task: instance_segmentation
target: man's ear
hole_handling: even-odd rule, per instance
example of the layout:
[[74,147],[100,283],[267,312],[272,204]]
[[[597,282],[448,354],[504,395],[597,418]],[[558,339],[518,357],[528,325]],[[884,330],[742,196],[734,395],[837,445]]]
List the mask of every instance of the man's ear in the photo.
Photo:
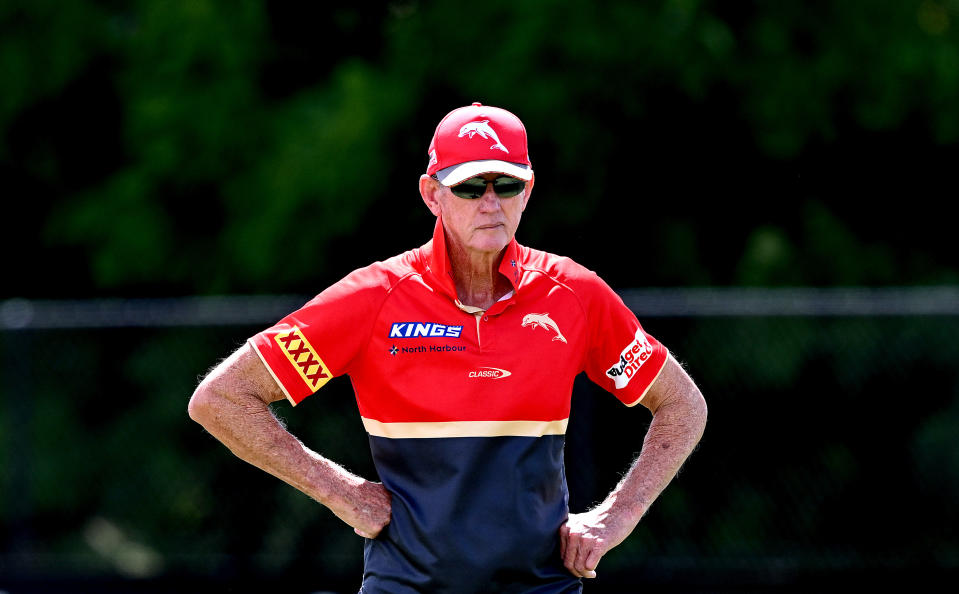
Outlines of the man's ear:
[[441,212],[440,204],[437,195],[442,189],[439,182],[426,174],[422,174],[419,180],[419,191],[424,202],[431,212],[436,216],[440,216]]
[[535,179],[535,174],[527,183],[524,192],[524,197],[523,212],[528,204],[529,199],[532,191]]

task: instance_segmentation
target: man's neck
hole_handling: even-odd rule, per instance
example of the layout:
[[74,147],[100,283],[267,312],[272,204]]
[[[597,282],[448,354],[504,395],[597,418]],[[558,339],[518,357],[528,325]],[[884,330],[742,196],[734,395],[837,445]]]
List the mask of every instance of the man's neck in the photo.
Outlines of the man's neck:
[[507,278],[498,272],[506,248],[498,253],[482,254],[471,254],[449,245],[448,249],[452,268],[452,274],[458,298],[463,305],[487,309],[512,290],[512,286]]

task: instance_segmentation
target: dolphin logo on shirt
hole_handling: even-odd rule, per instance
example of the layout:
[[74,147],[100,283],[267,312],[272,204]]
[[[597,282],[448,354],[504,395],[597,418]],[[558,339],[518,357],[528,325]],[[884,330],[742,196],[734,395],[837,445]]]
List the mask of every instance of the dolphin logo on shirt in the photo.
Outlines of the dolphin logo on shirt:
[[540,314],[528,314],[523,318],[522,327],[526,327],[530,326],[534,329],[540,327],[552,331],[557,335],[552,338],[553,341],[559,340],[568,344],[567,340],[561,333],[557,324],[550,318],[548,313]]
[[496,133],[489,124],[489,120],[475,121],[468,123],[461,127],[458,136],[461,138],[465,136],[472,138],[475,134],[479,134],[481,138],[488,139],[492,138],[495,142],[489,149],[498,149],[504,152],[509,153],[508,149],[502,144]]

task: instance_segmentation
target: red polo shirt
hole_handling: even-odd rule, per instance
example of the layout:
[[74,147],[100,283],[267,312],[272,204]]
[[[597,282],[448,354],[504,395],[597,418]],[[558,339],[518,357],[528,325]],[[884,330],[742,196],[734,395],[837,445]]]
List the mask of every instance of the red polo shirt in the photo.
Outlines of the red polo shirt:
[[628,406],[638,404],[667,361],[667,350],[644,331],[636,317],[597,275],[568,259],[510,242],[498,270],[512,283],[513,292],[483,313],[462,305],[456,297],[441,221],[437,221],[433,240],[422,247],[355,271],[270,328],[249,341],[294,406],[335,376],[349,374],[380,478],[393,495],[393,517],[384,534],[368,544],[363,592],[445,591],[482,591],[501,576],[520,576],[509,582],[559,592],[576,582],[559,560],[557,529],[568,513],[562,450],[574,378],[582,371]]

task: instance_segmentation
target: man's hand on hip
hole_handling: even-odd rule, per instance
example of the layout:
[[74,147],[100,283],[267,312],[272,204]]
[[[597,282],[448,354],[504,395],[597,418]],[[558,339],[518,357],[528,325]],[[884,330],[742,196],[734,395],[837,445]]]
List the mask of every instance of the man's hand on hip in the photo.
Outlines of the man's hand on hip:
[[351,504],[339,509],[333,509],[334,513],[348,524],[353,527],[356,534],[365,538],[375,539],[391,520],[391,496],[382,484],[369,481],[365,481],[357,487]]
[[602,557],[610,550],[622,542],[635,527],[636,523],[616,516],[610,510],[608,504],[604,503],[592,510],[579,514],[570,514],[568,519],[560,528],[560,540],[561,554],[565,566],[574,576],[584,578],[595,578],[597,565]]

